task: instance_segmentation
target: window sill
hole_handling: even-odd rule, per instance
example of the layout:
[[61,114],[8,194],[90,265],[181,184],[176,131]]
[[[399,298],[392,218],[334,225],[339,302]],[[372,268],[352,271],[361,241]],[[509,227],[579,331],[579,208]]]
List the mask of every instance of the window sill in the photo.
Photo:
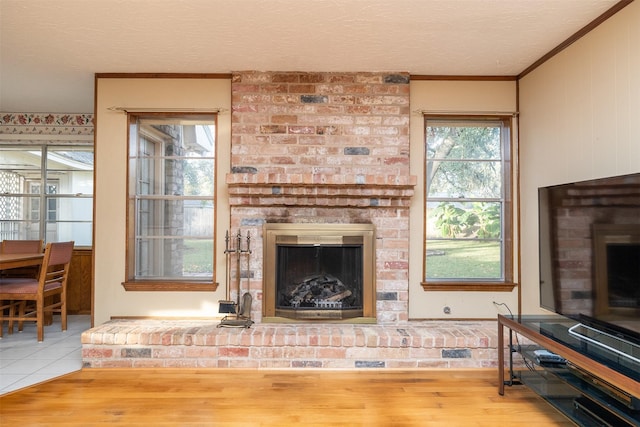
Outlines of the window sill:
[[421,285],[424,291],[453,291],[476,292],[511,292],[517,285],[511,282],[434,282],[422,282]]
[[218,287],[218,283],[214,282],[200,281],[127,281],[122,283],[122,284],[126,291],[139,291],[158,292],[162,291],[197,292],[212,292],[216,291]]

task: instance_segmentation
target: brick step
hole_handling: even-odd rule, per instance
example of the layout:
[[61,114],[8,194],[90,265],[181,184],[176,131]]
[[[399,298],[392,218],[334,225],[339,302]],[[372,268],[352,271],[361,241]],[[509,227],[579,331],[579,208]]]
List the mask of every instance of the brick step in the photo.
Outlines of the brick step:
[[83,366],[88,368],[121,367],[197,367],[238,368],[318,368],[341,369],[366,368],[476,368],[497,366],[497,327],[495,321],[423,321],[392,325],[294,324],[276,324],[258,323],[249,328],[219,328],[218,321],[194,320],[117,319],[85,331],[82,335]]

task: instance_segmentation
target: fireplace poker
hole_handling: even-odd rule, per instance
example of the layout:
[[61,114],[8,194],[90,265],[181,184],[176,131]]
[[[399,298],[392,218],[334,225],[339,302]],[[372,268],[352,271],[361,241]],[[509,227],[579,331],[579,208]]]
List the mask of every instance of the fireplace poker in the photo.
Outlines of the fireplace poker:
[[251,276],[250,265],[250,256],[252,252],[250,248],[250,242],[251,238],[249,233],[247,233],[247,250],[245,251],[247,260],[247,268],[246,272],[247,280],[247,292],[244,293],[242,297],[242,304],[239,313],[242,318],[250,320],[251,315],[251,311],[252,297],[250,291],[250,280]]
[[230,263],[229,236],[229,232],[227,229],[225,237],[225,270],[225,276],[226,300],[219,300],[219,312],[227,314],[232,313],[236,313],[237,309],[234,301],[230,299],[231,295],[230,278]]

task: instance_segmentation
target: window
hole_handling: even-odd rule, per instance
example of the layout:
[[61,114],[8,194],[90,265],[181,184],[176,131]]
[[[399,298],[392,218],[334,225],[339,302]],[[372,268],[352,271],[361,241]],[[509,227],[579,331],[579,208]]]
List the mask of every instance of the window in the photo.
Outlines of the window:
[[0,149],[0,239],[41,239],[47,242],[67,241],[73,240],[76,246],[92,246],[93,196],[93,146],[83,145],[70,146],[56,145],[3,145]]
[[127,290],[210,290],[213,284],[215,197],[215,115],[133,115],[129,115],[129,175],[127,229],[128,240],[127,249],[127,280],[124,285]]
[[425,198],[426,202],[424,260],[424,278],[423,287],[427,290],[482,290],[486,291],[511,290],[513,286],[511,181],[511,154],[510,118],[459,117],[426,117]]

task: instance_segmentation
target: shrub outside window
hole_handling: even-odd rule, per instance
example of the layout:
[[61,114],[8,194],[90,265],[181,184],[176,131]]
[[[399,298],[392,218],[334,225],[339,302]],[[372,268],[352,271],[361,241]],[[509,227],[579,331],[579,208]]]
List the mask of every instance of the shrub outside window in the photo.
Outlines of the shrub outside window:
[[424,288],[434,290],[496,290],[511,289],[513,285],[511,181],[511,154],[510,118],[494,117],[426,117],[425,166],[425,197],[426,203],[424,253]]

